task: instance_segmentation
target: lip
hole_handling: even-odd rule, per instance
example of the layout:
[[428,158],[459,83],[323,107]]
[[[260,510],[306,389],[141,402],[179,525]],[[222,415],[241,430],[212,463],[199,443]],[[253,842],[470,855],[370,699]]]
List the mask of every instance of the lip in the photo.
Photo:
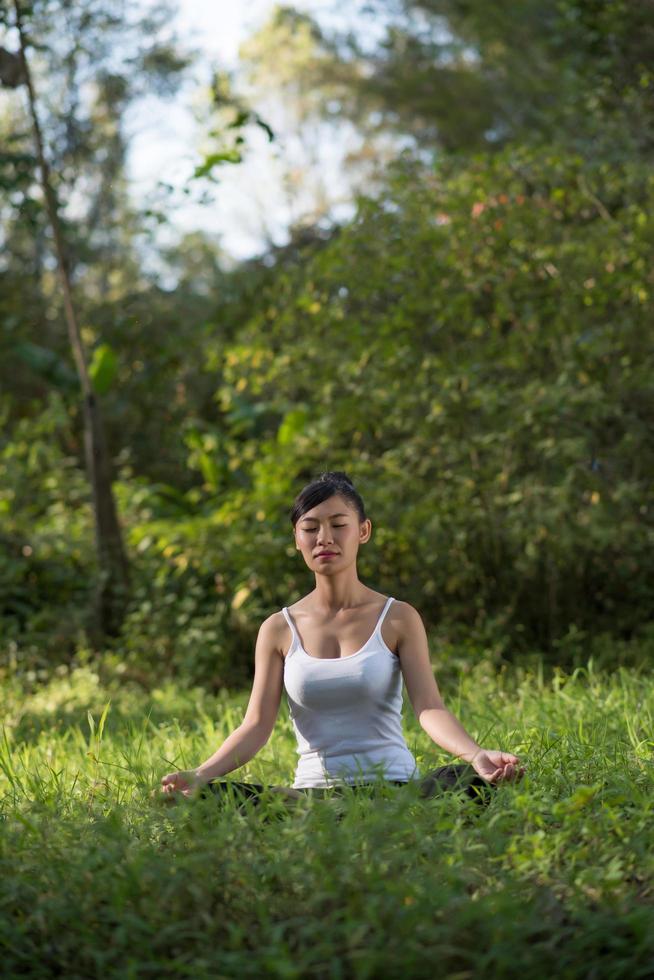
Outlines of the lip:
[[316,559],[321,558],[327,558],[338,557],[337,553],[329,552],[322,552],[315,555]]

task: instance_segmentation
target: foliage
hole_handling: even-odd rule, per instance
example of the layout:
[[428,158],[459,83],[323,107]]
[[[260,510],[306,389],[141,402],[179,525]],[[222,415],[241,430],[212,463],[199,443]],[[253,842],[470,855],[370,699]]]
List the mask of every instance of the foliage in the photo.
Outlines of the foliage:
[[4,658],[24,666],[52,666],[53,650],[56,658],[74,646],[85,623],[89,597],[89,573],[94,567],[92,525],[86,482],[66,438],[69,421],[67,410],[61,398],[52,394],[45,412],[22,420],[11,429],[11,437],[0,438],[0,543],[0,612],[4,641]]
[[233,93],[229,76],[215,72],[211,88],[211,99],[213,119],[213,127],[207,135],[215,143],[214,147],[194,170],[193,179],[206,178],[215,181],[214,170],[226,164],[236,164],[241,162],[246,144],[246,131],[252,127],[263,131],[270,143],[275,139],[272,129],[260,116]]
[[[241,286],[214,324],[189,323],[185,350],[164,325],[167,316],[154,291],[139,295],[123,321],[97,310],[118,359],[118,380],[107,393],[109,418],[117,424],[114,438],[131,449],[117,490],[136,565],[135,604],[120,645],[131,662],[158,663],[214,685],[244,676],[260,620],[311,586],[291,544],[288,508],[301,483],[323,468],[346,468],[361,486],[376,530],[362,557],[362,577],[377,588],[416,604],[441,643],[465,644],[471,632],[500,661],[537,647],[561,662],[574,663],[595,632],[625,638],[645,630],[652,614],[652,515],[646,493],[652,478],[652,353],[641,325],[651,318],[652,178],[638,163],[590,161],[550,148],[449,163],[426,175],[409,161],[400,165],[382,197],[360,200],[357,218],[337,234],[279,262],[244,307]],[[157,482],[137,470],[150,457],[165,477]],[[162,345],[155,360],[149,360],[150,331],[161,328]],[[239,326],[234,310],[251,312]]]
[[472,628],[501,655],[510,657],[535,645],[565,659],[566,636],[606,632],[628,636],[652,619],[652,515],[646,498],[653,462],[650,417],[653,360],[642,324],[651,318],[652,179],[649,173],[630,163],[597,164],[550,149],[480,159],[462,168],[453,163],[425,179],[415,169],[399,170],[385,197],[360,202],[358,218],[296,268],[280,270],[261,309],[222,353],[224,381],[218,392],[221,422],[193,437],[194,462],[205,480],[204,519],[169,531],[188,561],[219,569],[238,608],[253,623],[310,585],[289,543],[287,507],[300,484],[321,468],[346,468],[360,484],[377,530],[363,557],[363,576],[380,589],[415,603],[431,625],[460,638]]
[[[108,656],[148,684],[158,671],[217,687],[245,679],[259,622],[312,586],[291,544],[288,506],[302,483],[322,468],[345,468],[359,483],[374,521],[373,541],[361,555],[364,580],[419,607],[438,650],[462,661],[480,644],[497,663],[544,651],[552,661],[573,665],[596,649],[619,662],[629,638],[639,637],[648,651],[652,610],[652,353],[645,328],[652,315],[652,229],[650,19],[649,6],[567,1],[547,8],[540,4],[381,3],[383,30],[361,47],[285,7],[275,15],[270,35],[293,43],[293,56],[281,62],[263,32],[248,45],[250,59],[296,97],[305,124],[318,111],[349,114],[390,133],[410,131],[425,152],[401,158],[344,225],[297,230],[288,245],[229,269],[217,238],[197,232],[153,255],[147,229],[168,216],[127,201],[125,112],[155,78],[170,95],[182,76],[185,57],[161,41],[164,11],[149,20],[89,1],[72,7],[54,2],[33,5],[36,77],[51,77],[44,127],[55,170],[83,330],[116,464],[121,516],[132,554],[134,599],[125,629]],[[88,499],[79,478],[82,450],[78,386],[69,361],[24,116],[13,90],[0,124],[8,149],[0,160],[2,263],[0,270],[0,384],[2,388],[0,622],[11,643],[2,658],[37,668],[72,658],[83,637],[94,569]],[[209,154],[242,146],[243,133],[267,126],[218,71],[214,79]],[[493,153],[432,156],[436,146],[493,148]],[[66,206],[82,188],[80,211]]]
[[[474,733],[520,751],[529,768],[522,785],[502,787],[485,810],[451,796],[420,802],[407,788],[389,790],[372,799],[361,796],[302,801],[287,809],[273,796],[257,810],[219,809],[214,798],[172,807],[156,806],[148,794],[173,765],[198,764],[242,717],[244,697],[213,697],[167,684],[144,696],[118,676],[101,680],[92,669],[62,670],[48,685],[29,689],[6,677],[2,706],[5,734],[0,755],[2,902],[7,911],[0,926],[4,971],[9,975],[78,977],[144,975],[211,977],[433,977],[435,962],[443,975],[522,977],[647,977],[653,956],[652,741],[654,694],[651,675],[620,671],[605,676],[589,666],[572,674],[516,671],[495,674],[482,664],[444,695]],[[289,783],[294,765],[293,737],[285,711],[270,743],[237,777],[274,784]],[[442,762],[414,720],[406,722],[408,739],[424,771]]]
[[[651,6],[622,0],[563,0],[545,5],[537,0],[497,0],[491,5],[481,0],[364,0],[351,6],[349,20],[317,13],[315,19],[291,5],[279,6],[251,44],[258,63],[264,65],[273,84],[310,91],[314,114],[327,118],[337,114],[352,119],[361,130],[407,135],[425,150],[465,151],[492,150],[512,142],[554,139],[578,150],[605,136],[607,127],[620,142],[628,141],[637,152],[651,153],[654,128],[652,61],[654,53],[654,17]],[[274,54],[281,38],[293,54],[281,67]]]
[[[146,94],[166,98],[175,93],[190,62],[187,54],[179,50],[177,39],[168,31],[172,8],[166,3],[144,13],[127,11],[122,4],[84,0],[75,4],[51,0],[20,6],[30,49],[30,59],[48,161],[55,176],[53,188],[59,201],[61,216],[67,221],[68,260],[71,273],[85,271],[87,291],[94,287],[104,294],[126,273],[126,260],[135,219],[134,207],[129,203],[124,170],[127,141],[123,120],[130,105]],[[34,157],[28,178],[25,168],[34,149],[24,100],[15,93],[6,107],[1,126],[11,142],[13,160],[5,160],[11,209],[4,222],[4,231],[12,246],[8,260],[18,262],[19,252],[27,248],[47,290],[49,241],[46,229],[46,217],[36,178]]]

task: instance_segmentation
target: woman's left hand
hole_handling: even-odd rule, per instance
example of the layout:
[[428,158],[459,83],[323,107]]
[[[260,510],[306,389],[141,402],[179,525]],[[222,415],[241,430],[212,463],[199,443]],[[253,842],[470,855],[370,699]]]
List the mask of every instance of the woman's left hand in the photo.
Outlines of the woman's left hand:
[[481,749],[471,760],[471,764],[477,773],[490,783],[510,781],[520,779],[524,774],[524,769],[515,755],[497,750],[487,750]]

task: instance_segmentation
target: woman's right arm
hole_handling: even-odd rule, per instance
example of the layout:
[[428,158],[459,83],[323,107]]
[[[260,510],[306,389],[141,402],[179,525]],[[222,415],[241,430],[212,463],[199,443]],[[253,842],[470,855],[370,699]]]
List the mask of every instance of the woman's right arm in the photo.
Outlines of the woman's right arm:
[[213,755],[194,770],[172,773],[162,777],[162,792],[169,793],[179,791],[189,796],[196,787],[236,769],[250,761],[267,742],[272,732],[279,708],[283,686],[283,646],[288,636],[288,627],[282,613],[274,614],[263,623],[259,631],[255,652],[255,674],[251,694],[243,721],[228,737]]

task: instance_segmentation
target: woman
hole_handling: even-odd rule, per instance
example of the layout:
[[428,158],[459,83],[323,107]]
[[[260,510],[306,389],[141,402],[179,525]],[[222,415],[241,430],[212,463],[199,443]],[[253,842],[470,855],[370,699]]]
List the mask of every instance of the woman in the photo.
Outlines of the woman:
[[[217,779],[247,763],[267,742],[272,732],[285,687],[300,755],[292,791],[272,787],[291,796],[332,787],[375,783],[381,778],[388,783],[403,784],[419,779],[421,795],[433,795],[441,786],[458,781],[468,790],[519,777],[523,773],[516,755],[480,747],[444,705],[430,666],[427,638],[420,616],[411,605],[380,594],[364,585],[357,575],[358,548],[370,539],[372,528],[360,496],[344,472],[324,473],[301,490],[291,513],[296,547],[315,576],[315,589],[293,605],[270,616],[261,626],[256,644],[254,685],[243,721],[212,756],[194,770],[167,774],[162,780],[162,793],[191,796],[207,783],[214,792],[237,790],[256,800],[265,787],[243,783],[221,782]],[[469,764],[446,767],[421,779],[416,763],[404,740],[401,724],[402,678],[420,724],[435,743]]]

